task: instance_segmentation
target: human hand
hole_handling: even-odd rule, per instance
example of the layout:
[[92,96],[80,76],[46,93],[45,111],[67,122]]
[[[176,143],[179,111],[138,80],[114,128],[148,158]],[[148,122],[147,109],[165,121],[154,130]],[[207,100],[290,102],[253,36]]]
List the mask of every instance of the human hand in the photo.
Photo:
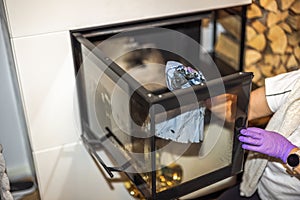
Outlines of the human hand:
[[262,129],[254,127],[250,127],[252,128],[243,129],[239,132],[243,135],[239,136],[239,140],[243,143],[242,146],[243,149],[254,151],[268,155],[276,158],[280,158],[285,164],[287,160],[287,158],[291,150],[297,146],[294,145],[288,140],[283,136],[275,132],[269,131]]
[[227,94],[224,94],[210,98],[205,101],[206,107],[211,110],[211,112],[221,119],[225,119],[228,122],[233,122],[235,119],[236,109],[237,97],[236,95],[225,93]]

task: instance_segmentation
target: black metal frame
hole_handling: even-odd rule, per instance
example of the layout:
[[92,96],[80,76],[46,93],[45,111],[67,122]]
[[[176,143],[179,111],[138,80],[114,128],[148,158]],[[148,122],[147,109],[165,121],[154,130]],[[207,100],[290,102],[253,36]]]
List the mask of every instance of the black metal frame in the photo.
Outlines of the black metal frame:
[[[129,30],[143,29],[150,27],[159,27],[174,24],[179,24],[189,20],[199,20],[206,16],[211,12],[195,13],[186,15],[170,17],[126,23],[71,31],[70,33],[73,50],[73,55],[75,67],[75,74],[76,76],[82,63],[82,59],[81,44],[91,51],[95,56],[109,67],[104,70],[106,74],[113,80],[117,81],[122,75],[125,82],[129,83],[132,88],[139,88],[135,91],[146,107],[159,103],[167,110],[178,108],[177,97],[184,99],[186,104],[190,103],[189,93],[197,94],[198,101],[220,94],[218,90],[208,91],[208,88],[217,88],[220,84],[224,85],[226,91],[234,87],[243,87],[242,91],[249,94],[251,89],[252,73],[236,73],[217,79],[209,81],[204,85],[198,85],[191,88],[166,93],[162,96],[152,94],[150,98],[147,94],[150,93],[130,76],[123,76],[126,72],[123,70],[100,50],[95,48],[93,41],[104,37],[108,37],[116,33]],[[125,173],[129,178],[137,187],[147,199],[174,199],[194,191],[238,173],[242,171],[243,161],[243,152],[237,138],[234,138],[234,143],[232,161],[232,165],[223,168],[179,185],[164,191],[157,193],[155,181],[152,181],[152,190],[146,187],[147,183],[143,179],[140,174],[130,173]],[[99,156],[95,153],[94,148],[101,148],[101,139],[93,138],[93,133],[88,126],[88,117],[86,107],[80,107],[80,112],[82,119],[82,139],[88,150],[92,156],[106,171],[110,177],[113,177],[113,171],[123,171],[126,166],[116,167],[110,167],[105,164]],[[84,81],[83,83],[80,76],[77,83],[78,91],[78,96],[80,105],[86,105],[86,98]],[[239,135],[239,129],[247,125],[247,108],[245,108],[245,113],[237,118],[235,124],[235,135]],[[118,145],[122,148],[122,144],[114,134],[107,128],[108,137],[103,140],[110,139],[115,140]],[[242,106],[248,106],[249,96],[245,95],[243,98],[239,98],[238,104],[242,104]],[[151,156],[152,169],[154,169],[154,173],[152,173],[152,180],[155,180],[155,155]],[[240,53],[240,64],[239,68],[242,69],[244,52],[242,43]],[[151,136],[151,152],[155,152],[155,137]],[[244,38],[245,30],[245,21],[243,21],[241,34],[243,34],[242,39]],[[242,17],[244,17],[246,9],[242,8]],[[155,111],[151,110],[150,115],[155,116]],[[150,127],[154,127],[153,120]],[[198,37],[197,33],[194,37]]]

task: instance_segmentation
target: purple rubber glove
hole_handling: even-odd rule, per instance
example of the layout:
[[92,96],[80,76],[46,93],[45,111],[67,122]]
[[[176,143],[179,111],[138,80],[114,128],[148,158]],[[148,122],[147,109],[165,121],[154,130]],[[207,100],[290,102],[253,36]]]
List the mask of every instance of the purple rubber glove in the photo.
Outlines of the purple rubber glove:
[[239,132],[242,134],[239,138],[239,139],[243,144],[242,143],[242,148],[246,150],[254,151],[271,156],[271,157],[280,158],[286,164],[287,158],[291,150],[297,146],[294,145],[288,140],[283,136],[277,133],[254,127],[250,127],[252,128],[243,129]]

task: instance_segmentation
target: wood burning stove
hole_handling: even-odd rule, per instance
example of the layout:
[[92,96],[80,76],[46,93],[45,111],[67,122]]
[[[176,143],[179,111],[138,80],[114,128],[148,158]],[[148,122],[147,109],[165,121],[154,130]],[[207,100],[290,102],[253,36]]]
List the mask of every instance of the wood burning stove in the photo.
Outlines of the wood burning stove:
[[[74,61],[76,69],[76,74],[82,131],[82,139],[88,151],[98,164],[113,178],[115,172],[124,172],[130,180],[133,187],[146,199],[174,199],[182,196],[241,172],[243,163],[243,151],[237,138],[240,129],[247,125],[247,109],[251,87],[252,73],[242,72],[243,62],[243,48],[245,24],[245,7],[235,8],[172,16],[140,21],[96,27],[71,31]],[[203,138],[197,143],[175,141],[158,137],[159,125],[184,114],[188,116],[192,111],[196,111],[200,108],[205,108],[203,118],[173,121],[173,124],[180,127],[175,131],[185,130],[180,128],[202,120],[204,128],[189,134],[202,134]],[[165,66],[168,61],[176,61],[203,73],[207,82],[187,88],[171,91],[166,85],[166,79]],[[238,41],[240,46],[233,60],[238,62],[232,68],[232,60],[225,58],[216,48],[223,48],[216,45],[219,35],[226,34],[219,20],[229,16],[238,18],[240,22],[238,37],[232,39]],[[112,166],[108,166],[99,153],[103,151],[110,156]],[[167,130],[174,131],[172,127]]]

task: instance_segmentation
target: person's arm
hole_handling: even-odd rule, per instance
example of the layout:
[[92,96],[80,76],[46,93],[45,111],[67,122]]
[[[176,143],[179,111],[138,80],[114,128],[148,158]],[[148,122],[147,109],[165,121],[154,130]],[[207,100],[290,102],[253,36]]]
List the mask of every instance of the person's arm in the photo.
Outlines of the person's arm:
[[248,119],[249,121],[263,117],[265,117],[270,115],[273,113],[270,109],[267,102],[266,96],[265,87],[261,87],[251,92],[249,104],[248,117]]
[[[232,94],[223,94],[206,100],[205,103],[208,109],[209,109],[217,116],[221,118],[223,118],[227,121],[230,122],[234,121],[235,105],[236,107],[237,96],[236,96]],[[267,102],[265,90],[265,87],[261,87],[251,92],[250,97],[249,103],[248,118],[249,121],[256,119],[257,119],[264,117],[269,116],[273,113],[272,112],[269,107]]]

